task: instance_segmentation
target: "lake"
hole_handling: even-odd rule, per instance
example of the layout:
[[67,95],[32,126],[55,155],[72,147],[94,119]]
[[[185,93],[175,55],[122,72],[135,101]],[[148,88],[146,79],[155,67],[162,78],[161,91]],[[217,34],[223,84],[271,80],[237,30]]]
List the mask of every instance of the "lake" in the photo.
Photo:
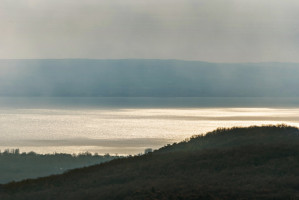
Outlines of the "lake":
[[7,98],[0,98],[0,149],[18,148],[22,151],[34,151],[40,153],[52,153],[56,152],[73,153],[78,153],[87,151],[102,154],[108,153],[121,155],[142,153],[146,147],[156,149],[162,146],[183,140],[193,135],[203,134],[220,127],[244,126],[270,124],[279,124],[283,123],[299,127],[299,98],[171,98],[71,98],[67,97],[61,98]]

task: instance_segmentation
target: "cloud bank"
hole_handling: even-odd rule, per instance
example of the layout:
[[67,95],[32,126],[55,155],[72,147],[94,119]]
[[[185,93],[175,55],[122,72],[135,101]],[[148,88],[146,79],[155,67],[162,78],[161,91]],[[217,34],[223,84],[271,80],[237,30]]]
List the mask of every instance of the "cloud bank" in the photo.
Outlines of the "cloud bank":
[[191,0],[90,0],[79,1],[69,0],[28,0],[24,1],[18,0],[0,0],[0,59],[19,58],[86,58],[105,59],[140,58],[200,60],[214,62],[255,62],[266,61],[299,62],[299,20],[299,1],[291,0]]

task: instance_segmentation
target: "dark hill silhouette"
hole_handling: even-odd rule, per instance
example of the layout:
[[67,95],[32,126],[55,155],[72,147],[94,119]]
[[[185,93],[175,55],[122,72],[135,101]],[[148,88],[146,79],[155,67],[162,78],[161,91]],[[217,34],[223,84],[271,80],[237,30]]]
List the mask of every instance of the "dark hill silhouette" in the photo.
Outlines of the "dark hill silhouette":
[[116,199],[173,199],[177,200],[186,199],[190,200],[207,199],[299,199],[299,132],[298,128],[283,125],[275,126],[223,129],[216,130],[204,136],[195,136],[190,139],[177,144],[169,145],[161,149],[145,155],[113,160],[107,163],[69,171],[62,175],[55,175],[34,180],[27,180],[1,186],[0,199],[59,199]]
[[9,150],[8,149],[3,152],[0,152],[0,184],[7,183],[13,181],[19,181],[24,179],[41,177],[56,174],[60,174],[68,170],[98,164],[109,161],[116,158],[118,158],[121,156],[111,156],[108,154],[102,156],[100,155],[92,154],[88,152],[77,154],[73,154],[73,155],[61,153],[49,154],[38,154],[34,152],[24,153],[26,152],[20,153],[18,149]]
[[136,60],[132,59],[124,60],[101,60],[79,59],[68,59],[54,60],[56,59],[32,60],[0,60],[0,96],[46,96],[55,97],[59,96],[68,97],[178,97],[266,97],[270,96],[289,97],[299,97],[299,90],[295,87],[299,85],[299,64],[291,63],[237,63],[233,64],[225,63],[211,63],[195,61],[163,60]]

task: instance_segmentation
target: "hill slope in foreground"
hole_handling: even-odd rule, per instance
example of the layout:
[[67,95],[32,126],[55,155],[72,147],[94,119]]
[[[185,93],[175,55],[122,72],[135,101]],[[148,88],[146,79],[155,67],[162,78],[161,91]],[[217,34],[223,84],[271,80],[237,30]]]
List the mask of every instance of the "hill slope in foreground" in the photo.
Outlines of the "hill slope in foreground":
[[299,199],[299,132],[298,128],[280,125],[275,126],[223,129],[218,129],[203,136],[196,136],[187,141],[176,144],[166,146],[155,152],[140,156],[118,159],[102,164],[70,171],[62,175],[56,175],[48,177],[1,185],[0,199],[73,199],[125,199],[129,200],[136,199],[186,199],[190,200],[201,199]]

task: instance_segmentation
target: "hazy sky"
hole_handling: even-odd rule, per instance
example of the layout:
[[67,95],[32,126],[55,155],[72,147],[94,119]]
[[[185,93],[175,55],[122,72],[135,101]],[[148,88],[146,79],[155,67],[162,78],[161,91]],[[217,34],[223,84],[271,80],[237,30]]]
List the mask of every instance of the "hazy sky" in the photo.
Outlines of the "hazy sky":
[[0,58],[90,58],[107,59],[130,58],[149,58],[199,60],[217,62],[243,62],[276,61],[299,62],[299,0],[294,0],[0,0]]

